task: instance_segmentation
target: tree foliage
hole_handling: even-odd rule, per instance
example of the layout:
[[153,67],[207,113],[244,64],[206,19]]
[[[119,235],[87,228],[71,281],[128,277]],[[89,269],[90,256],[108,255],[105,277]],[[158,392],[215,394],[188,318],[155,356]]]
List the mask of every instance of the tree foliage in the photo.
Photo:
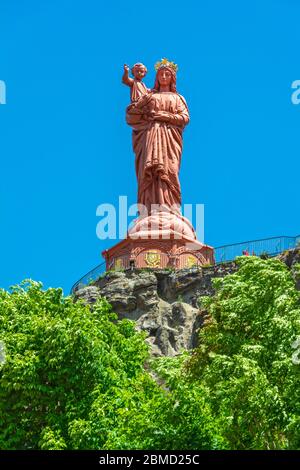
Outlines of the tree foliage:
[[[188,449],[196,445],[200,448],[210,448],[219,445],[212,419],[202,397],[184,398],[183,406],[178,408],[177,399],[180,389],[171,393],[158,385],[150,373],[143,368],[149,355],[144,335],[135,331],[134,323],[128,320],[117,321],[117,316],[111,312],[111,306],[103,299],[99,299],[92,310],[80,302],[74,303],[70,297],[64,298],[61,289],[50,289],[43,291],[40,283],[30,282],[14,287],[11,292],[0,291],[0,339],[5,347],[5,362],[0,365],[0,449],[92,449],[175,448],[179,443]],[[198,413],[193,417],[191,405],[195,407],[198,403]]]
[[[81,303],[74,303],[71,298],[63,298],[62,289],[50,289],[43,291],[39,283],[31,282],[14,288],[11,293],[0,291],[0,319],[1,339],[5,346],[6,360],[0,371],[0,445],[1,449],[22,448],[62,449],[73,447],[72,438],[81,421],[85,419],[94,402],[96,393],[103,396],[126,382],[134,381],[143,370],[143,362],[148,355],[143,335],[136,333],[132,322],[125,320],[118,322],[109,305],[104,299],[100,300],[92,311]],[[99,439],[100,445],[106,439],[103,433]]]
[[293,344],[300,335],[300,318],[299,295],[290,272],[284,264],[276,259],[265,260],[255,257],[242,257],[238,259],[239,269],[235,274],[213,281],[216,292],[215,297],[202,299],[202,306],[206,308],[210,314],[210,319],[200,333],[200,345],[188,365],[193,380],[208,388],[213,415],[222,417],[224,426],[223,435],[229,441],[231,449],[263,449],[300,448],[300,365],[293,362]]
[[214,297],[201,298],[201,305],[210,315],[201,331],[199,347],[191,354],[187,352],[176,358],[151,359],[144,334],[137,332],[133,321],[118,319],[105,299],[99,299],[92,309],[82,303],[63,296],[61,288],[44,290],[39,282],[25,282],[8,292],[0,289],[0,448],[7,449],[300,449],[300,365],[291,359],[296,352],[293,348],[300,333],[299,293],[286,266],[278,260],[264,260],[254,257],[242,257],[238,260],[239,270],[234,274],[214,281],[216,293]]

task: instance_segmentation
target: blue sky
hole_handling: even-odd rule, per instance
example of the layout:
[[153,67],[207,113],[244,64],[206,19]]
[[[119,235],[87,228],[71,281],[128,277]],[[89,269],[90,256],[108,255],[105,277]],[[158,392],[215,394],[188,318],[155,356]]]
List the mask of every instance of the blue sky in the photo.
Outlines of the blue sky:
[[137,1],[108,3],[97,0],[28,0],[0,0],[0,79],[5,81],[7,89],[7,105],[0,105],[1,169],[0,200],[0,286],[6,288],[26,278],[41,280],[45,286],[62,286],[66,294],[77,279],[101,262],[101,251],[115,243],[96,238],[96,207],[103,202],[117,204],[119,195],[127,195],[130,204],[136,201],[136,183],[130,130],[124,120],[124,110],[129,100],[129,90],[120,83],[124,63],[144,62],[148,67],[147,85],[152,86],[154,79],[154,63],[164,55],[179,64],[178,91],[185,96],[190,109],[191,121],[184,134],[184,148],[180,178],[184,203],[205,203],[205,242],[214,246],[279,235],[296,235],[300,232],[299,213],[299,151],[300,107],[291,103],[291,83],[300,78],[299,54],[300,34],[299,22],[300,6],[298,0],[238,0],[150,2]]

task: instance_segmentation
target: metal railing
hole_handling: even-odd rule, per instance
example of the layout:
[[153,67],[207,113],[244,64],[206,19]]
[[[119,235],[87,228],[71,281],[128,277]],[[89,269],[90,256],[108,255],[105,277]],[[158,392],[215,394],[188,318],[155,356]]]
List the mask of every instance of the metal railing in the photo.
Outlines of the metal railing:
[[232,261],[238,256],[247,255],[251,255],[260,256],[265,254],[271,257],[279,254],[286,250],[294,249],[300,242],[300,235],[294,237],[285,236],[273,237],[272,238],[255,240],[217,247],[215,249],[215,263],[222,263]]
[[[265,254],[271,257],[279,254],[286,250],[289,250],[295,248],[300,245],[300,235],[296,236],[296,237],[282,236],[265,239],[255,240],[216,247],[214,250],[215,258],[215,263],[218,264],[229,262],[234,260],[237,256],[250,255],[260,256]],[[92,284],[105,274],[106,270],[106,263],[104,262],[87,273],[72,286],[71,290],[71,294],[73,294],[78,290],[90,284]]]
[[71,290],[71,294],[73,294],[78,290],[91,284],[92,284],[100,278],[106,271],[106,262],[103,262],[90,271],[81,278],[72,286]]

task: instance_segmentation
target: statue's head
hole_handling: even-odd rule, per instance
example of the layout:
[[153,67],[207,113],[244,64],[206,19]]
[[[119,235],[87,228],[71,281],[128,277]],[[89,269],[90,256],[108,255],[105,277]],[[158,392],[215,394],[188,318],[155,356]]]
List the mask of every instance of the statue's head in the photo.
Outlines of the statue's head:
[[157,70],[154,87],[154,90],[159,91],[161,85],[168,87],[171,92],[176,92],[176,73],[178,68],[177,65],[171,62],[166,59],[162,59],[162,61],[156,63],[155,68]]
[[133,76],[138,80],[142,80],[145,76],[147,73],[147,69],[145,65],[141,63],[135,63],[131,70]]

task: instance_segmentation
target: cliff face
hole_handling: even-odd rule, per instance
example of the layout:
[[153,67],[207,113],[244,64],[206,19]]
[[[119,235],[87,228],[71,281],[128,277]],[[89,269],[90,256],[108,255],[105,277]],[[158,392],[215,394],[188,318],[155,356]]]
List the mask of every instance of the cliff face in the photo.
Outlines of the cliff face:
[[[202,268],[193,268],[175,271],[163,270],[146,271],[146,270],[121,271],[110,272],[90,286],[77,291],[75,296],[75,300],[80,298],[92,305],[100,295],[106,298],[120,318],[128,318],[136,321],[139,329],[148,332],[147,340],[151,346],[152,354],[158,356],[164,355],[173,356],[185,349],[193,349],[197,344],[197,333],[205,318],[205,312],[199,308],[197,300],[205,295],[213,295],[212,278],[223,277],[236,271],[238,266],[233,262],[228,264]],[[296,275],[296,264],[300,262],[300,250],[296,249],[282,254],[279,258],[292,270],[298,289],[300,289],[300,282]]]
[[297,264],[300,264],[300,248],[296,248],[296,249],[286,251],[279,256],[279,259],[286,264],[291,271],[296,284],[296,288],[300,291],[300,276],[298,275]]
[[120,272],[116,271],[108,273],[94,284],[77,291],[75,299],[83,299],[88,303],[92,305],[98,297],[104,295],[120,318],[128,318],[136,321],[139,329],[148,332],[147,341],[150,343],[153,355],[167,355],[172,356],[179,353],[184,349],[190,349],[196,346],[197,340],[197,332],[203,321],[205,313],[198,309],[197,299],[204,295],[212,295],[213,291],[211,279],[215,277],[222,277],[236,270],[236,265],[234,263],[224,266],[217,266],[203,269],[193,268],[176,271],[160,270],[151,271],[139,270]]

